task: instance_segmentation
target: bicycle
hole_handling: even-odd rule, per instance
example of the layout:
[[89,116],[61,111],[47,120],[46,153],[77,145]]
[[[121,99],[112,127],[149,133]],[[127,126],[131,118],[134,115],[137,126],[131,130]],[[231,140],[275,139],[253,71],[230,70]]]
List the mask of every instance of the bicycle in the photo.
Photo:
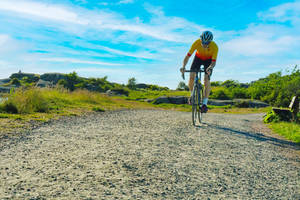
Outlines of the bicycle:
[[[200,122],[201,124],[203,112],[202,114],[201,109],[203,102],[203,98],[204,88],[202,84],[201,83],[201,73],[204,72],[205,72],[203,67],[199,69],[201,70],[184,70],[184,72],[195,72],[196,74],[194,81],[194,84],[192,93],[191,97],[192,111],[192,119],[194,127],[196,125],[197,117],[198,115],[199,124]],[[182,77],[184,79],[185,79],[184,74],[183,72]]]

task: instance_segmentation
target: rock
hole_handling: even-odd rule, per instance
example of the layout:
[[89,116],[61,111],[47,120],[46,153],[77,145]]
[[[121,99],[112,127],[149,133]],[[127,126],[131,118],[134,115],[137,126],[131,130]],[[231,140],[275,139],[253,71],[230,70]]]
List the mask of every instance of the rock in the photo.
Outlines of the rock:
[[258,100],[242,99],[235,99],[233,100],[235,104],[235,105],[244,104],[242,103],[247,104],[248,104],[248,107],[253,108],[258,108],[267,107],[270,105],[266,103]]
[[111,89],[113,90],[108,90],[106,93],[107,95],[112,96],[122,96],[123,95],[128,96],[129,92],[123,89]]
[[170,103],[169,97],[165,96],[161,96],[163,97],[159,97],[154,100],[153,104],[159,104],[166,103]]
[[163,96],[161,97],[159,97],[154,100],[153,104],[169,103],[174,104],[186,104],[187,102],[187,100],[188,98],[184,96],[175,96],[171,97]]
[[54,85],[57,84],[60,79],[62,79],[66,80],[66,75],[61,73],[46,73],[42,75],[41,74],[40,79],[41,79],[45,81],[48,81],[53,83]]
[[234,101],[232,100],[218,100],[212,99],[214,100],[209,99],[208,101],[208,105],[218,106],[233,105],[234,105]]
[[188,98],[184,96],[175,96],[173,97],[169,97],[169,99],[170,103],[175,104],[186,104],[188,100]]
[[9,83],[11,79],[9,78],[5,79],[0,79],[0,85],[4,84]]
[[136,88],[139,89],[147,89],[148,87],[148,85],[143,83],[139,83],[141,84],[136,84]]
[[53,85],[50,81],[46,81],[41,79],[37,82],[36,86],[39,87],[43,87],[41,88],[46,87],[52,87]]
[[0,85],[0,93],[9,93],[11,89],[11,87],[1,87]]
[[93,84],[88,84],[85,86],[85,90],[86,89],[90,91],[93,91],[104,92],[104,90],[98,86],[92,85]]

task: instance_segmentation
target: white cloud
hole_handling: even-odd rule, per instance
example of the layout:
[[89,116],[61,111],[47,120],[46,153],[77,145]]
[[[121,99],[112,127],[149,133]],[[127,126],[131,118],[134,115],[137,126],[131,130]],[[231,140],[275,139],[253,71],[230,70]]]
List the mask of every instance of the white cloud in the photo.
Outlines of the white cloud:
[[78,24],[87,24],[88,22],[79,17],[75,12],[73,12],[62,6],[56,5],[46,4],[30,1],[25,1],[21,0],[17,2],[16,2],[9,0],[1,0],[0,3],[0,10],[8,11],[13,12],[20,13],[37,17],[52,20],[64,22],[68,22]]
[[2,35],[4,34],[0,35],[0,47],[5,44],[9,39],[10,41],[10,37],[7,35]]
[[290,36],[284,36],[274,39],[269,37],[256,35],[245,35],[232,40],[228,41],[223,44],[222,45],[222,50],[231,52],[238,55],[251,56],[270,56],[281,52],[288,51],[295,41],[300,40]]
[[43,61],[54,62],[63,62],[70,63],[85,64],[98,65],[115,66],[119,66],[123,64],[113,63],[111,63],[96,61],[83,60],[70,58],[42,58],[39,60]]
[[27,43],[16,40],[9,35],[4,34],[0,34],[0,58],[2,57],[6,57],[6,59],[8,55],[14,55],[14,56],[18,53],[25,53],[22,51],[28,47],[32,46],[28,44]]
[[119,1],[119,4],[129,4],[134,2],[134,0],[123,0]]
[[[34,1],[28,1],[22,0],[17,2],[18,6],[15,6],[17,3],[10,0],[0,0],[0,10],[10,12],[19,13],[21,17],[29,18],[31,15],[33,20],[50,20],[55,21],[58,23],[71,23],[69,28],[74,30],[74,33],[78,34],[78,31],[82,32],[82,27],[73,29],[74,24],[86,26],[85,31],[92,29],[102,32],[106,30],[120,31],[124,31],[149,37],[156,38],[154,39],[176,42],[186,42],[187,35],[193,35],[194,32],[200,33],[201,27],[184,19],[176,17],[166,17],[161,9],[159,8],[146,5],[146,9],[153,15],[150,23],[146,24],[135,18],[131,19],[127,19],[123,16],[115,12],[99,10],[94,11],[83,9],[77,9],[56,4],[47,4]],[[60,28],[67,29],[66,25]]]
[[294,1],[296,2],[291,2],[282,4],[278,6],[270,8],[268,11],[266,11],[258,13],[258,16],[262,18],[262,19],[274,21],[284,22],[288,21],[295,22],[299,22],[300,20],[300,1]]

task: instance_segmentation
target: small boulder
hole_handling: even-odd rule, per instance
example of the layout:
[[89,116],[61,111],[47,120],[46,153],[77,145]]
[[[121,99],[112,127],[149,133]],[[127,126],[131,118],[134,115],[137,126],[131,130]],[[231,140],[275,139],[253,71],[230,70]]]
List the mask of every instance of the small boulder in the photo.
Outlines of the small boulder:
[[154,104],[171,103],[170,102],[169,97],[165,96],[161,96],[161,97],[156,98],[153,103]]
[[42,87],[40,88],[48,87],[52,87],[52,83],[49,81],[42,80],[40,79],[36,84],[37,87]]

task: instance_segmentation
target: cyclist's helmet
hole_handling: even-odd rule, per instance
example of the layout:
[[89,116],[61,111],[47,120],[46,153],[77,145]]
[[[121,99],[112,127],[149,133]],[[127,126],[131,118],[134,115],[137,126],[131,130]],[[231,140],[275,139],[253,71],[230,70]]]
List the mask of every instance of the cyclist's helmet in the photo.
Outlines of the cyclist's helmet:
[[201,35],[200,37],[203,44],[209,44],[213,39],[213,34],[209,31],[204,31]]

